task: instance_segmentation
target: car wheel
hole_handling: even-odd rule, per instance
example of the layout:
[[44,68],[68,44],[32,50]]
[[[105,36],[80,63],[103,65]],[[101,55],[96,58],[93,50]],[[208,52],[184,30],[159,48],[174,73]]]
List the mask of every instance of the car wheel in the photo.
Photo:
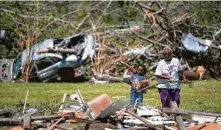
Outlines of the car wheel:
[[67,68],[68,67],[59,69],[59,72],[58,73],[61,79],[61,81],[70,82],[74,81],[75,73],[74,69],[72,68],[74,67],[69,67]]

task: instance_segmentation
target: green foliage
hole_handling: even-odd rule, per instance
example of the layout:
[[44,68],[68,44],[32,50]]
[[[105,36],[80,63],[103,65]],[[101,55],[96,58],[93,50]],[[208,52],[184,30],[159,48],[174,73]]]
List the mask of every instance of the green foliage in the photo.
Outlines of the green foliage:
[[114,19],[112,18],[110,14],[106,13],[105,13],[102,19],[101,25],[102,24],[103,26],[112,25],[114,23]]
[[[45,1],[31,1],[27,2],[21,1],[0,1],[0,8],[8,10],[8,16],[4,11],[0,11],[0,28],[8,30],[16,34],[8,38],[12,41],[8,41],[13,44],[13,48],[9,49],[9,51],[16,50],[13,53],[19,52],[16,47],[17,43],[18,35],[21,35],[23,40],[25,40],[27,36],[27,28],[21,24],[27,25],[31,28],[30,32],[32,33],[39,30],[41,35],[32,34],[32,36],[36,35],[37,39],[32,42],[40,41],[44,39],[55,37],[65,37],[73,34],[78,25],[85,17],[89,13],[91,13],[91,17],[81,27],[78,32],[83,32],[86,30],[91,29],[91,23],[88,21],[96,22],[109,2],[99,2],[83,1],[79,2],[73,1],[61,1],[57,2]],[[139,23],[143,23],[143,13],[139,8],[134,2],[120,1],[113,1],[110,6],[104,14],[99,24],[99,25],[103,26],[120,25],[126,25],[131,22]],[[215,24],[218,26],[220,26],[221,19],[220,10],[217,10],[221,3],[218,1],[203,1],[197,2],[189,1],[186,5],[188,9],[194,13],[197,13],[197,17],[192,18],[197,22],[207,25]],[[172,6],[178,2],[170,1],[168,6]],[[157,4],[153,4],[153,8],[157,10],[158,8]],[[67,16],[61,17],[73,11],[77,11]],[[2,53],[4,56],[1,57],[10,57],[6,53]],[[174,8],[172,12],[177,12],[178,8]],[[119,39],[119,42],[125,41],[124,39]],[[49,25],[47,28],[41,31],[40,30],[47,26]],[[183,7],[178,6],[182,12]],[[88,11],[87,9],[96,9],[92,11]],[[43,17],[38,19],[37,17]],[[62,19],[58,20],[55,19]],[[51,24],[49,23],[54,22]],[[131,38],[128,39],[131,40]]]
[[204,1],[202,2],[198,2],[198,4],[194,4],[195,6],[196,7],[192,10],[196,13],[197,13],[198,19],[199,19],[199,23],[203,23],[204,25],[208,25],[220,23],[221,21],[221,14],[220,16],[221,11],[219,10],[221,3],[218,1]]
[[130,6],[128,6],[121,11],[123,12],[120,12],[119,19],[120,22],[123,23],[131,21],[136,21],[136,16],[138,15],[139,11],[136,9]]
[[[7,46],[8,43],[14,46],[10,48],[7,47],[5,51],[1,53],[1,58],[10,58],[15,56],[14,54],[20,51],[17,46],[18,40],[20,35],[24,43],[29,34],[31,38],[32,45],[40,41],[48,38],[61,37],[66,37],[73,34],[74,26],[70,26],[71,22],[62,23],[62,21],[59,21],[60,18],[66,22],[68,17],[72,22],[73,18],[68,15],[66,17],[62,17],[66,14],[71,11],[71,7],[75,7],[75,2],[58,2],[36,1],[26,2],[22,1],[8,2],[0,1],[0,10],[1,8],[0,15],[1,18],[0,23],[0,29],[4,29],[7,33],[6,38],[7,36],[6,43],[0,43],[1,44]],[[73,17],[77,20],[78,20],[78,17]],[[0,49],[4,49],[1,45]],[[26,28],[29,27],[29,30]],[[9,35],[12,34],[14,35]]]
[[83,19],[87,14],[87,12],[85,11],[80,11],[76,13],[76,17],[80,19]]

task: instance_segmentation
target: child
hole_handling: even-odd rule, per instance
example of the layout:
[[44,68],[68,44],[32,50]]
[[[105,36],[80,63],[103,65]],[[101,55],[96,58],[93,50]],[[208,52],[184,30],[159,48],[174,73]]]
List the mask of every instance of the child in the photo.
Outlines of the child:
[[145,67],[142,65],[140,65],[136,68],[138,69],[133,69],[127,64],[123,62],[120,62],[127,68],[128,68],[125,72],[127,73],[128,70],[130,70],[132,74],[130,76],[126,74],[124,74],[123,82],[128,83],[130,86],[130,102],[131,100],[130,104],[134,105],[137,99],[138,101],[138,102],[142,103],[143,101],[143,93],[146,93],[146,90],[144,90],[140,92],[141,89],[147,87],[149,85],[148,82],[147,78],[145,77],[146,71]]
[[141,103],[143,102],[143,93],[147,93],[146,92],[145,90],[140,92],[141,89],[147,87],[148,85],[148,81],[146,77],[145,76],[146,71],[144,67],[145,66],[139,65],[137,68],[136,72],[131,75],[130,80],[130,87],[131,85],[130,94],[130,101],[133,106],[135,104],[136,100]]

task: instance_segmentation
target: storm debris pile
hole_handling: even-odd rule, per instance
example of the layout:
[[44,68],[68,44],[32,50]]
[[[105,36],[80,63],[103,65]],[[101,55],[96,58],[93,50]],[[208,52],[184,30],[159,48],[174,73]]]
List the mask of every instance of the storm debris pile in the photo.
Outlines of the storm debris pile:
[[[115,100],[117,101],[111,101],[111,98],[107,94],[103,94],[99,96],[88,102],[85,102],[79,90],[74,94],[70,95],[70,99],[74,102],[69,106],[65,106],[65,101],[67,96],[66,92],[62,99],[62,104],[59,109],[57,115],[43,116],[33,116],[30,114],[26,114],[20,117],[14,118],[8,118],[4,117],[0,118],[0,125],[5,127],[7,129],[14,129],[18,130],[29,129],[40,129],[38,130],[46,129],[50,130],[55,129],[57,130],[62,129],[67,129],[71,130],[80,129],[90,129],[94,130],[103,129],[105,130],[130,129],[162,130],[163,129],[173,130],[180,129],[197,130],[201,128],[208,130],[212,129],[217,130],[221,127],[221,115],[219,114],[203,113],[184,110],[180,108],[175,107],[169,108],[153,108],[138,102],[133,106],[129,105],[129,101]],[[185,115],[187,116],[180,116]]]

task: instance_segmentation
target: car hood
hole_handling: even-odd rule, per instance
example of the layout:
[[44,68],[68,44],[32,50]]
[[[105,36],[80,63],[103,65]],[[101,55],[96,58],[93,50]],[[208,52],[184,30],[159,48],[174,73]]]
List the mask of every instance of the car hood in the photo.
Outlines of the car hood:
[[[54,44],[54,39],[48,39],[46,40],[45,40],[41,42],[38,43],[32,47],[31,46],[30,53],[30,62],[31,60],[35,60],[37,59],[41,56],[46,55],[44,54],[38,54],[37,51],[40,50],[49,48],[53,48]],[[22,65],[23,67],[27,59],[27,49],[23,51],[22,54]]]

